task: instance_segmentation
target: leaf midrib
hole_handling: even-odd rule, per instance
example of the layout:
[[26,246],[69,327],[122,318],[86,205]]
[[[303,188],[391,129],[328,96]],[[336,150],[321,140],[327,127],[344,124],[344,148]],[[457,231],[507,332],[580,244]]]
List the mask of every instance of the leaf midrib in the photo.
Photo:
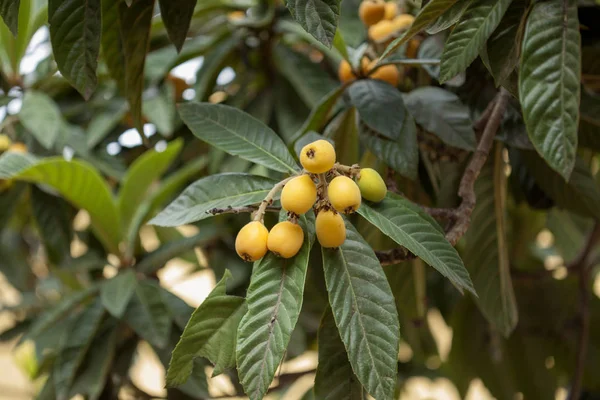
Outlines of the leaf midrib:
[[[295,172],[295,169],[290,166],[283,160],[259,146],[254,143],[255,142],[250,141],[243,136],[230,129],[226,126],[215,120],[205,116],[200,116],[197,118],[200,118],[211,121],[211,122],[227,131],[241,139],[245,142],[249,144],[253,147],[259,150],[263,153],[269,156],[273,159],[278,161],[282,165],[290,172]],[[220,148],[225,151],[227,151],[219,146],[215,146]]]
[[[349,282],[349,286],[352,293],[352,298],[355,309],[358,316],[359,324],[365,339],[366,345],[371,361],[371,365],[375,366],[375,360],[372,353],[370,348],[370,344],[368,340],[366,340],[367,334],[362,320],[362,316],[360,312],[358,312],[359,309],[357,301],[357,298],[349,271],[348,270],[348,264],[346,258],[342,249],[339,250],[343,262],[344,268],[344,272],[347,276]],[[377,368],[373,367],[376,376],[379,383],[379,387],[383,386],[383,382],[381,377]]]

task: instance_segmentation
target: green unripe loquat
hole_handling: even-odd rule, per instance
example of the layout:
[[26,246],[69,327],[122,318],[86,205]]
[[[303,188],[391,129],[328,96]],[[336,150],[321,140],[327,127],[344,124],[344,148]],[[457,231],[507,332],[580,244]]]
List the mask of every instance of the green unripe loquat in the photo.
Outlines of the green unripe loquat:
[[376,170],[369,168],[363,168],[360,172],[360,176],[357,181],[362,197],[373,202],[379,202],[383,200],[387,193],[387,188],[383,179]]

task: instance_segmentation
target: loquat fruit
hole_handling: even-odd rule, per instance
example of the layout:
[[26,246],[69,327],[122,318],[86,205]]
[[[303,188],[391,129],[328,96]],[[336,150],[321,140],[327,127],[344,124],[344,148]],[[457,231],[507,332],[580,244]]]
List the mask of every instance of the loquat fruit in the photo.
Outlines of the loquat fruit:
[[326,140],[318,140],[308,144],[302,148],[300,155],[300,161],[303,167],[308,171],[315,174],[327,172],[332,168],[336,160],[336,155],[335,150],[332,144]]
[[385,14],[385,3],[381,0],[363,0],[359,7],[359,16],[361,20],[366,26],[370,26],[378,22],[384,18]]
[[227,14],[227,19],[230,21],[238,21],[243,19],[246,17],[246,13],[245,12],[240,10],[235,10],[237,11],[232,11]]
[[[369,76],[372,79],[376,79],[384,81],[395,87],[398,85],[399,77],[398,68],[394,65],[385,65],[378,68]],[[377,63],[378,60],[373,60],[369,66],[369,70],[373,69]]]
[[355,212],[360,207],[361,201],[361,193],[359,188],[355,182],[351,178],[344,176],[337,176],[328,184],[328,195],[329,201],[336,211],[347,214]]
[[317,238],[322,247],[329,248],[333,248],[341,246],[344,242],[346,238],[346,230],[343,218],[340,214],[330,210],[319,212],[316,218],[315,227]]
[[302,246],[304,239],[304,233],[301,227],[297,224],[288,221],[284,221],[273,226],[268,235],[267,247],[270,251],[283,258],[290,258],[295,256],[299,251]]
[[375,170],[371,168],[363,168],[360,172],[360,176],[357,181],[357,184],[360,190],[362,197],[373,202],[379,202],[383,200],[387,193],[387,187],[381,175]]
[[380,42],[384,42],[391,38],[396,31],[395,25],[393,21],[386,20],[382,20],[376,24],[369,27],[368,32],[368,36],[372,41],[380,43]]
[[340,82],[345,83],[353,80],[357,78],[355,76],[351,66],[346,60],[342,60],[338,68],[338,77],[340,81]]
[[10,146],[7,151],[21,153],[26,153],[29,151],[28,150],[27,146],[23,143],[19,142],[16,142],[11,145]]
[[413,23],[415,19],[414,15],[408,14],[401,14],[393,19],[392,22],[395,31],[400,31],[408,29]]
[[0,152],[2,152],[7,151],[10,147],[12,143],[11,139],[6,135],[4,134],[0,134]]
[[239,256],[246,261],[255,261],[261,259],[267,252],[268,230],[261,221],[252,221],[245,225],[239,232],[236,238],[235,245],[236,251]]
[[281,194],[281,204],[284,209],[299,215],[303,214],[310,210],[316,201],[317,195],[317,191],[316,186],[312,179],[307,175],[301,175],[294,178],[285,184]]
[[394,1],[390,1],[385,3],[385,8],[384,19],[389,20],[393,20],[396,16],[398,13],[398,6],[396,2]]
[[406,49],[406,56],[409,58],[417,58],[417,53],[421,43],[421,40],[420,40],[416,38],[412,38],[408,43]]

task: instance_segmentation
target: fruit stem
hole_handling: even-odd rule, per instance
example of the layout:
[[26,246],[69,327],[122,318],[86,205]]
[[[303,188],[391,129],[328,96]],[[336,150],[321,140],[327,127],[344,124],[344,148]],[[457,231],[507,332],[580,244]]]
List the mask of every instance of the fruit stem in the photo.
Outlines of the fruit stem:
[[275,196],[284,187],[287,182],[296,177],[296,175],[287,178],[277,183],[273,187],[268,193],[264,199],[261,203],[253,218],[253,221],[257,221],[264,222],[264,215],[268,206],[272,204]]
[[342,165],[344,164],[335,163],[333,169],[351,177],[355,177],[359,175],[360,171],[360,167],[357,163],[351,166]]

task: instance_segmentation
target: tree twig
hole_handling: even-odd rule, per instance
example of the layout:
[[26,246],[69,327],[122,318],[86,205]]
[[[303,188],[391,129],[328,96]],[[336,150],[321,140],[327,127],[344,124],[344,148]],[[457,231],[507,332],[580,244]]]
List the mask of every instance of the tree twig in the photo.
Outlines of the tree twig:
[[[474,187],[477,178],[487,159],[507,106],[510,94],[502,87],[494,100],[490,103],[480,118],[474,125],[475,129],[482,132],[477,148],[465,170],[461,179],[458,194],[462,201],[456,209],[438,209],[424,208],[424,210],[429,211],[432,216],[442,217],[454,222],[446,233],[446,239],[454,246],[468,229],[471,215],[475,206],[476,198]],[[402,247],[389,250],[376,252],[378,258],[383,265],[389,265],[398,263],[402,261],[414,258],[414,254]]]
[[[258,210],[259,206],[255,205],[250,206],[236,207],[216,208],[207,211],[205,212],[212,215],[229,214],[251,213]],[[266,212],[278,212],[282,209],[279,207],[271,206],[267,206],[265,209]]]
[[588,260],[591,251],[600,238],[600,222],[596,222],[584,246],[578,255],[566,268],[578,271],[578,280],[580,303],[579,307],[580,329],[577,347],[576,363],[574,371],[569,400],[575,400],[579,399],[581,393],[589,340],[590,322],[590,290],[589,285],[591,264]]

